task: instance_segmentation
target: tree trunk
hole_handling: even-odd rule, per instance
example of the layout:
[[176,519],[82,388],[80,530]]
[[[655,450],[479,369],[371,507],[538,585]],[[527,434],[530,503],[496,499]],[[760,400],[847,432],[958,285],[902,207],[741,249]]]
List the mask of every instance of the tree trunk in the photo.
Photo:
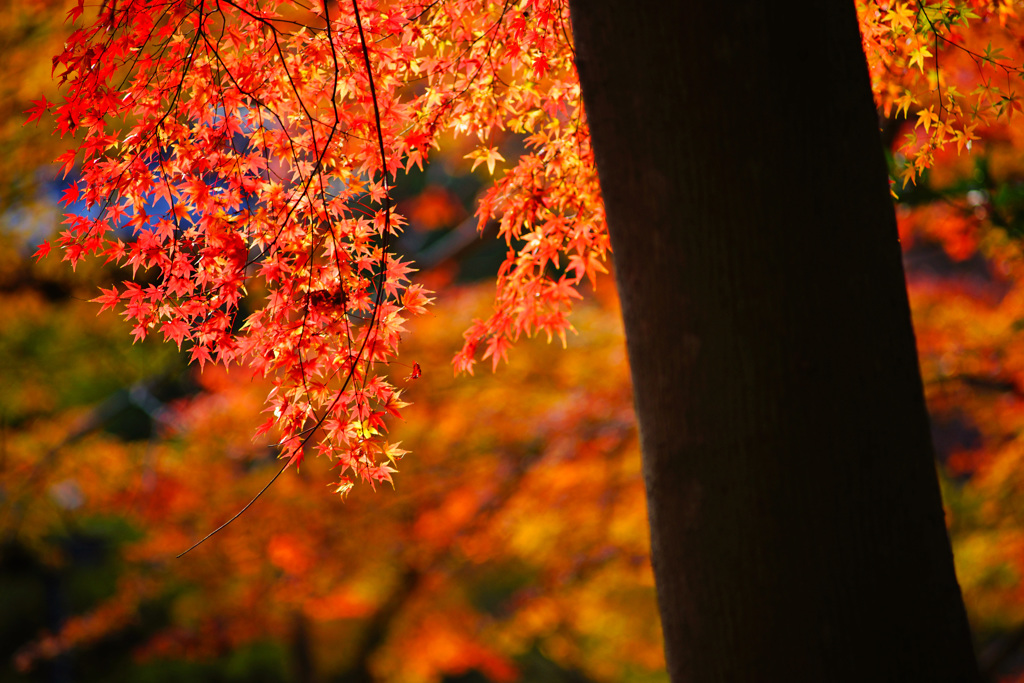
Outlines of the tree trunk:
[[976,665],[944,523],[895,225],[873,103],[853,5],[850,1],[791,6],[763,0],[697,3],[607,0],[573,0],[572,11],[578,64],[613,245],[642,441],[654,564],[670,674],[676,683],[713,681],[908,682],[974,681]]

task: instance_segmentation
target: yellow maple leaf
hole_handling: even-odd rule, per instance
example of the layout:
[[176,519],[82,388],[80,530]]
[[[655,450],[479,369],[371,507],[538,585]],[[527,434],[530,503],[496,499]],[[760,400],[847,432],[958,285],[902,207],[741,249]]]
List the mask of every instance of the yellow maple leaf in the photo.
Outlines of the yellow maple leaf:
[[908,90],[894,100],[897,107],[897,115],[899,115],[901,111],[905,117],[909,117],[909,107],[916,102],[912,93]]
[[939,117],[932,107],[929,108],[921,110],[917,112],[918,120],[918,125],[923,126],[926,132],[929,132],[932,123],[939,124]]
[[474,159],[474,163],[470,171],[474,170],[482,163],[486,163],[489,173],[493,175],[496,161],[505,161],[504,157],[499,153],[496,147],[492,148],[480,148],[463,157],[469,159]]
[[915,22],[914,19],[914,13],[906,3],[895,3],[885,15],[885,21],[889,22],[893,28],[902,27],[909,31],[913,30]]
[[924,73],[924,59],[933,55],[928,49],[927,46],[921,45],[912,51],[911,50],[910,59],[908,65],[912,68],[916,63],[921,72]]

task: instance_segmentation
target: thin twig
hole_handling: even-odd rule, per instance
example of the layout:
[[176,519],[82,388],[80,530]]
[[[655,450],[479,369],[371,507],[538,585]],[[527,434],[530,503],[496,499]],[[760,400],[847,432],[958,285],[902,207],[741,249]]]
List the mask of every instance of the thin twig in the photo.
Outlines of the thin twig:
[[203,543],[217,533],[229,525],[239,517],[262,496],[285,470],[289,463],[286,463],[279,471],[260,491],[257,495],[237,513],[232,517],[186,550],[176,556],[176,559],[180,558]]

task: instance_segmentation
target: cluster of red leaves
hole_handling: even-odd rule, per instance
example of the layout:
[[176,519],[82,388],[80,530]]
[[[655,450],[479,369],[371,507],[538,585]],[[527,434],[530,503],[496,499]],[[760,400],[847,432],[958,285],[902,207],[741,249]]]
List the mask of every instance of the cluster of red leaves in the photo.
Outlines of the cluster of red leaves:
[[[278,428],[283,455],[297,465],[310,438],[340,467],[340,493],[349,490],[354,475],[370,482],[389,481],[401,450],[386,442],[384,418],[406,405],[383,368],[395,357],[406,316],[423,312],[430,299],[421,286],[409,283],[410,265],[389,252],[390,237],[405,221],[389,209],[389,184],[400,170],[422,165],[440,134],[470,132],[479,138],[478,163],[503,159],[495,144],[504,129],[525,137],[532,151],[489,193],[479,212],[485,218],[498,217],[511,251],[500,275],[495,315],[473,326],[455,365],[470,371],[480,342],[495,363],[522,332],[564,335],[577,283],[602,271],[607,239],[570,45],[567,6],[554,0],[425,2],[298,3],[249,0],[125,0],[103,4],[92,21],[74,31],[53,66],[64,92],[56,113],[57,131],[78,136],[78,145],[58,160],[66,173],[80,163],[82,180],[64,194],[67,206],[83,200],[89,211],[69,214],[58,242],[71,265],[90,255],[131,267],[136,279],[102,292],[97,301],[133,320],[136,339],[157,331],[200,362],[247,362],[256,373],[275,378],[263,431]],[[241,302],[250,291],[266,294],[261,303]],[[81,1],[69,16],[75,22],[88,12]],[[43,99],[31,113],[33,119],[52,106]]]

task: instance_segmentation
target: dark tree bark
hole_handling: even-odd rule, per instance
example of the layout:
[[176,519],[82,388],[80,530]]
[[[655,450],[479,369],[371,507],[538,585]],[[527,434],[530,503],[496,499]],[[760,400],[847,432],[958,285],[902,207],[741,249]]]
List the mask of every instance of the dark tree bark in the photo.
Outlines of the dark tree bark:
[[976,680],[976,665],[943,517],[887,177],[854,9],[850,1],[791,6],[765,0],[697,3],[607,0],[572,1],[577,59],[613,244],[642,440],[656,580],[670,672],[674,681],[943,682]]

